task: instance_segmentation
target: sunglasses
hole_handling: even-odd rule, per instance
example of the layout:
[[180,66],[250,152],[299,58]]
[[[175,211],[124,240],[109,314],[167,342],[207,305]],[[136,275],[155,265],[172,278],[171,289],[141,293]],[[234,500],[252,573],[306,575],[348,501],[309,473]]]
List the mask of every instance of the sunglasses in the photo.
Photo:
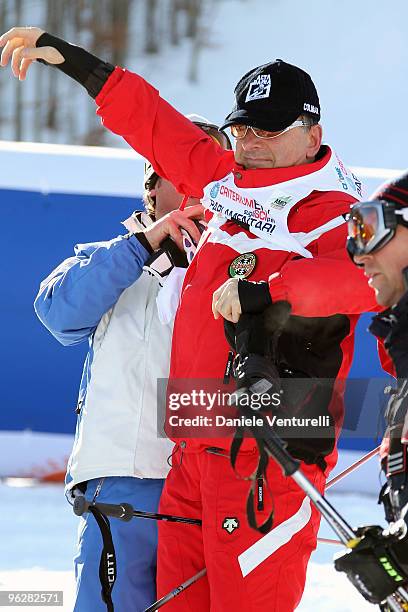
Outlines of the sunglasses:
[[367,255],[379,250],[384,246],[394,237],[398,223],[408,227],[408,208],[396,208],[395,204],[382,200],[372,200],[374,201],[358,203],[351,207],[351,211],[347,221],[348,225],[347,251],[354,263],[354,256]]
[[296,120],[290,125],[284,129],[279,131],[271,131],[265,130],[244,124],[234,124],[230,126],[231,134],[235,139],[239,140],[244,139],[249,129],[257,138],[264,139],[273,139],[295,128],[300,127],[306,127],[306,126],[303,120]]

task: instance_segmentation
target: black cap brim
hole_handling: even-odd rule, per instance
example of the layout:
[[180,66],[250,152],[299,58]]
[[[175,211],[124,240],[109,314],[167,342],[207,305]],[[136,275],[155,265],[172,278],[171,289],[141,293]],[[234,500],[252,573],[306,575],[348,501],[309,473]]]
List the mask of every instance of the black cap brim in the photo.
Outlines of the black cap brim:
[[283,130],[293,123],[301,114],[297,111],[288,111],[284,113],[280,110],[274,118],[274,114],[272,111],[268,120],[254,116],[245,109],[240,109],[230,113],[226,118],[224,124],[220,127],[221,131],[234,124],[240,124],[249,125],[263,130],[274,131],[279,131]]

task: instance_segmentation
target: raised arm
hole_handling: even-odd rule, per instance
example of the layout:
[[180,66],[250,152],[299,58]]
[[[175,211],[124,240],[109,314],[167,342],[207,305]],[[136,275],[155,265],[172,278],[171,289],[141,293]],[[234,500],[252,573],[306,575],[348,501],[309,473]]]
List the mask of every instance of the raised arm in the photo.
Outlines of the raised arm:
[[120,135],[137,151],[151,162],[159,175],[171,181],[180,193],[200,197],[205,185],[226,175],[232,167],[233,155],[232,151],[225,151],[200,129],[161,98],[158,91],[139,76],[103,61],[85,50],[53,36],[38,28],[13,28],[0,37],[0,47],[4,47],[0,64],[5,67],[11,59],[12,74],[21,80],[25,79],[31,63],[37,60],[54,66],[81,84],[96,101],[99,115],[104,125],[113,132]]

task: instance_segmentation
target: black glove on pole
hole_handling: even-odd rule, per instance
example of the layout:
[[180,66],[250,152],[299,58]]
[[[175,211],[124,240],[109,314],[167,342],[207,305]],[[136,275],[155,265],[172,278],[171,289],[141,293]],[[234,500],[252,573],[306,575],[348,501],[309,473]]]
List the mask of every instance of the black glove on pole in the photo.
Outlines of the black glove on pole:
[[334,563],[337,571],[345,572],[348,578],[368,602],[379,605],[396,592],[398,588],[407,586],[408,582],[407,565],[401,562],[401,546],[405,551],[405,559],[408,552],[408,544],[406,540],[399,540],[394,536],[384,536],[382,528],[378,526],[367,526],[357,529],[356,534],[360,539],[352,549],[338,554]]

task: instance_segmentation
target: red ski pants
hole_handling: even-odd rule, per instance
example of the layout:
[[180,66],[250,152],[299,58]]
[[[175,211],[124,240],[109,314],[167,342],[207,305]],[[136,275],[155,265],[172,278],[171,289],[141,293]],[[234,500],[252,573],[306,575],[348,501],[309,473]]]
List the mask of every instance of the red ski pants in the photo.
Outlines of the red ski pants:
[[[267,477],[274,504],[274,521],[272,530],[265,536],[248,527],[246,512],[246,501],[250,482],[236,476],[231,467],[228,456],[217,455],[207,450],[184,453],[180,464],[180,450],[165,484],[160,504],[160,512],[187,517],[202,519],[202,527],[159,521],[158,574],[158,598],[163,596],[205,567],[208,573],[165,606],[166,612],[258,612],[262,610],[270,612],[292,612],[300,601],[304,588],[307,564],[311,553],[316,546],[320,515],[293,480],[283,476],[280,468],[272,459],[269,463]],[[237,465],[238,473],[248,475],[255,468],[257,455],[256,451],[240,453]],[[318,467],[302,464],[302,471],[322,493],[326,477]],[[266,519],[271,508],[271,497],[265,489],[264,511],[257,511],[258,524]]]

